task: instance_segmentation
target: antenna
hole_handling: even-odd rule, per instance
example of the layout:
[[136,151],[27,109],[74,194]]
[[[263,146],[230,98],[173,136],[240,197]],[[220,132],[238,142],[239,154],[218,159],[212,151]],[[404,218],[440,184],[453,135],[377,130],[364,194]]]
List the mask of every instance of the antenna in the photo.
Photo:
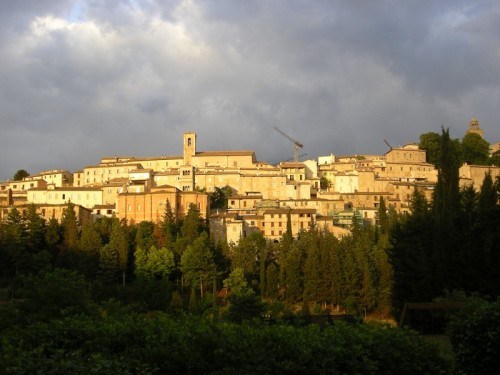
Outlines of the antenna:
[[299,154],[299,148],[303,148],[303,144],[297,141],[289,136],[276,126],[274,126],[274,130],[275,130],[286,138],[293,143],[294,143],[294,162],[296,163],[298,162]]

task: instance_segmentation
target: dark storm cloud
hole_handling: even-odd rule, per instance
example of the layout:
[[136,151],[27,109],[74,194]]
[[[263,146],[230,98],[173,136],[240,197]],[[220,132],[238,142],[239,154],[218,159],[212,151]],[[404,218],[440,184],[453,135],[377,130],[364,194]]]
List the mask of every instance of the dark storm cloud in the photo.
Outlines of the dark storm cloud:
[[272,129],[276,125],[305,145],[303,152],[310,157],[329,154],[385,153],[384,138],[396,145],[417,141],[420,134],[449,126],[454,137],[462,137],[471,116],[477,116],[490,142],[499,142],[500,136],[497,114],[500,106],[500,48],[497,41],[500,34],[500,7],[496,2],[442,1],[254,1],[139,0],[119,1],[78,0],[1,2],[0,9],[0,124],[1,130],[0,179],[10,178],[21,167],[33,173],[54,168],[77,170],[107,155],[177,155],[181,153],[182,132],[189,130],[197,131],[200,150],[251,149],[256,151],[258,159],[276,162],[293,156],[293,144]]

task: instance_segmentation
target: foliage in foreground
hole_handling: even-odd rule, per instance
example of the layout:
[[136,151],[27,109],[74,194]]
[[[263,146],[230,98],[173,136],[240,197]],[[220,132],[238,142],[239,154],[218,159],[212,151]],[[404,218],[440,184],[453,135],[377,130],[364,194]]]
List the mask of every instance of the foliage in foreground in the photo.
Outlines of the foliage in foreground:
[[284,325],[268,325],[257,322],[250,324],[217,323],[190,316],[173,319],[162,312],[151,315],[129,314],[94,319],[86,316],[76,316],[33,324],[25,328],[6,332],[1,339],[0,366],[6,374],[29,373],[115,373],[231,373],[252,374],[259,373],[408,374],[451,374],[450,365],[439,353],[435,346],[408,331],[387,327],[365,325],[353,326],[338,324],[322,329],[316,325],[300,328]]
[[482,374],[492,374],[497,372],[500,365],[500,359],[498,355],[500,352],[500,299],[492,303],[487,303],[483,301],[477,301],[472,305],[468,305],[458,313],[453,316],[448,327],[448,332],[459,368],[469,375]]

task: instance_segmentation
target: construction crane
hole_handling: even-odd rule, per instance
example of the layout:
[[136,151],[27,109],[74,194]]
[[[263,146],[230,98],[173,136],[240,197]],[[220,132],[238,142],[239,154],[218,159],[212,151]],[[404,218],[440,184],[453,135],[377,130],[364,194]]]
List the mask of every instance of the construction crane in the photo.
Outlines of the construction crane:
[[285,133],[280,129],[276,126],[274,126],[274,130],[275,130],[286,138],[293,143],[294,143],[294,162],[297,163],[299,158],[299,148],[303,148],[303,144],[295,140]]
[[387,140],[384,139],[384,141],[391,151],[393,149],[391,145],[389,144]]

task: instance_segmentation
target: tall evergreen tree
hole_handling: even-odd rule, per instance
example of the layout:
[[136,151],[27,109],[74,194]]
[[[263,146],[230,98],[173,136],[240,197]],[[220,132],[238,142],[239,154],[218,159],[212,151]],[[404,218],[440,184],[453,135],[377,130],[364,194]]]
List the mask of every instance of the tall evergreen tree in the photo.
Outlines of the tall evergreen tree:
[[[10,275],[17,275],[25,270],[26,252],[26,231],[24,219],[19,211],[15,208],[10,209],[5,218],[2,227],[2,246],[5,256],[8,260],[8,264],[4,265],[4,272]],[[13,266],[13,270],[9,268]]]
[[442,293],[446,288],[453,289],[460,286],[461,282],[460,270],[465,265],[461,264],[464,255],[457,252],[460,248],[460,234],[457,227],[457,223],[459,216],[460,203],[459,184],[459,177],[460,155],[454,143],[450,138],[449,133],[449,129],[443,130],[441,139],[440,158],[440,166],[438,170],[438,180],[435,187],[432,205],[434,224],[433,242],[434,256],[432,261],[436,266],[436,271],[434,277],[440,286],[436,293]]
[[279,273],[276,265],[272,262],[267,266],[266,273],[266,291],[265,295],[268,297],[272,298],[276,298],[278,295]]
[[64,210],[63,216],[61,220],[61,224],[63,229],[63,243],[65,250],[69,250],[72,251],[77,249],[78,243],[78,222],[77,217],[75,211],[75,207],[73,203],[69,202],[67,206]]
[[88,280],[94,279],[98,270],[100,252],[102,245],[101,238],[94,224],[90,223],[86,223],[82,228],[79,244],[79,248],[82,255],[82,262],[80,270]]
[[45,244],[46,224],[45,220],[42,216],[37,213],[35,205],[32,204],[28,206],[27,213],[25,218],[26,232],[26,242],[27,250],[31,253],[38,253],[45,249]]
[[302,248],[296,243],[293,243],[289,249],[285,262],[286,273],[285,274],[285,297],[290,302],[297,302],[302,298],[303,294],[304,279],[303,272],[304,253]]
[[129,243],[126,232],[125,223],[121,222],[117,219],[114,219],[112,225],[109,243],[104,246],[101,252],[101,269],[103,265],[109,270],[108,274],[111,275],[117,271],[121,274],[122,285],[125,286],[126,282],[126,272],[128,268],[129,256]]

